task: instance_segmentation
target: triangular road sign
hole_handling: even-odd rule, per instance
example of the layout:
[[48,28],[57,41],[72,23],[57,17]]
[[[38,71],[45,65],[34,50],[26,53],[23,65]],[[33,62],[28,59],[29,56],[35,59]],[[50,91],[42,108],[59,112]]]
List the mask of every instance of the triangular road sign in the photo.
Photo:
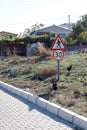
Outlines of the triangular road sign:
[[50,49],[53,50],[66,50],[66,47],[64,43],[59,35],[58,34],[52,45]]

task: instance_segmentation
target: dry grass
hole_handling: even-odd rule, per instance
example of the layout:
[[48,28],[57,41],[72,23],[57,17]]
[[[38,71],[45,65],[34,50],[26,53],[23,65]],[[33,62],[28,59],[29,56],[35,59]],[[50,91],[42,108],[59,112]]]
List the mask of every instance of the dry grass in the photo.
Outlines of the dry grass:
[[38,48],[37,46],[40,56],[50,56],[51,54],[50,55],[50,50],[45,48],[39,41],[38,44]]
[[[13,85],[26,91],[31,92],[40,96],[48,100],[64,107],[66,107],[71,110],[87,117],[87,65],[86,67],[87,61],[87,56],[85,53],[75,54],[73,53],[72,55],[66,54],[64,59],[60,62],[60,79],[58,83],[57,81],[57,90],[52,90],[53,84],[53,80],[56,80],[57,72],[57,62],[50,57],[45,55],[45,57],[40,56],[34,57],[20,57],[16,56],[10,57],[4,60],[5,61],[0,61],[0,80],[1,80],[8,83]],[[12,68],[18,68],[18,72],[16,76],[14,77],[9,76],[9,70]],[[71,72],[69,76],[66,76],[67,68],[70,64],[72,64],[72,68]]]
[[43,80],[49,77],[51,77],[56,74],[56,70],[57,71],[55,67],[47,67],[45,68],[44,68],[37,70],[34,74],[33,78],[35,79],[39,77],[40,78],[41,76],[42,80]]
[[47,67],[49,68],[43,68],[39,70],[39,71],[34,74],[36,75],[54,75],[56,72],[57,71],[55,67],[49,67],[51,68]]

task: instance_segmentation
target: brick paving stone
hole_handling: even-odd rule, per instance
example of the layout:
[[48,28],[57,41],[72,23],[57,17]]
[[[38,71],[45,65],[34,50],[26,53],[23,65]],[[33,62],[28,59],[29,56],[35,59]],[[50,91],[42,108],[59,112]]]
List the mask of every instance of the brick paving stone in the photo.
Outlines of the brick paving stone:
[[71,124],[63,120],[48,112],[39,107],[16,95],[11,93],[6,90],[2,88],[0,88],[0,130],[74,130],[74,126]]

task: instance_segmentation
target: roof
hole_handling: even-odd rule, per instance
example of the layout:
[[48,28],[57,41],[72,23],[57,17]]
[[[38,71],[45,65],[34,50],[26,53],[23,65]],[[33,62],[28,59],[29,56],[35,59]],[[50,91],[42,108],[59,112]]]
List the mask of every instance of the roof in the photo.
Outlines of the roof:
[[17,36],[18,34],[13,33],[4,31],[1,31],[0,34],[0,36]]
[[69,23],[71,24],[67,23],[62,23],[64,24],[60,24],[59,26],[64,28],[72,30],[72,28],[75,23]]
[[66,30],[71,31],[70,29],[62,27],[63,26],[58,26],[54,24],[55,25],[50,26],[37,30],[38,31],[42,31],[46,29],[52,28],[55,27],[53,28],[58,28]]
[[47,34],[51,33],[52,32],[57,34],[66,35],[66,36],[70,33],[71,33],[72,30],[70,29],[59,26],[58,26],[54,24],[54,25],[43,28],[35,31],[32,35],[39,35],[43,33],[44,35],[44,33]]

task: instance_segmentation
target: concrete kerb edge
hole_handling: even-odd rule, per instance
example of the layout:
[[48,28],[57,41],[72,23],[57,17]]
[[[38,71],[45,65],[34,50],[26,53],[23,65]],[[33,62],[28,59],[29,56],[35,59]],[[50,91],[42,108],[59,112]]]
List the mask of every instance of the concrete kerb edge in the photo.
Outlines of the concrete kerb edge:
[[47,105],[46,110],[52,113],[52,114],[56,114],[54,115],[59,116],[58,114],[60,109],[61,109],[61,106],[55,104],[50,102],[48,102]]
[[[52,113],[53,114],[54,114],[59,117],[75,125],[76,126],[83,128],[85,130],[87,130],[87,122],[87,118],[79,115],[67,109],[61,107],[42,98],[41,98],[36,95],[32,94],[28,92],[26,92],[17,88],[13,86],[8,84],[1,81],[0,82],[0,86],[4,88],[5,89],[6,89],[11,92],[27,100],[44,109],[47,111]],[[84,125],[85,123],[86,125]]]
[[47,104],[50,103],[46,100],[40,97],[38,97],[36,103],[36,105],[44,109],[45,110],[47,110]]
[[74,117],[74,116],[78,115],[77,114],[65,108],[60,107],[62,108],[59,109],[58,116],[67,121],[71,123],[73,123]]
[[80,115],[76,115],[75,117],[74,115],[73,124],[75,125],[83,129],[83,130],[87,130],[87,118]]

